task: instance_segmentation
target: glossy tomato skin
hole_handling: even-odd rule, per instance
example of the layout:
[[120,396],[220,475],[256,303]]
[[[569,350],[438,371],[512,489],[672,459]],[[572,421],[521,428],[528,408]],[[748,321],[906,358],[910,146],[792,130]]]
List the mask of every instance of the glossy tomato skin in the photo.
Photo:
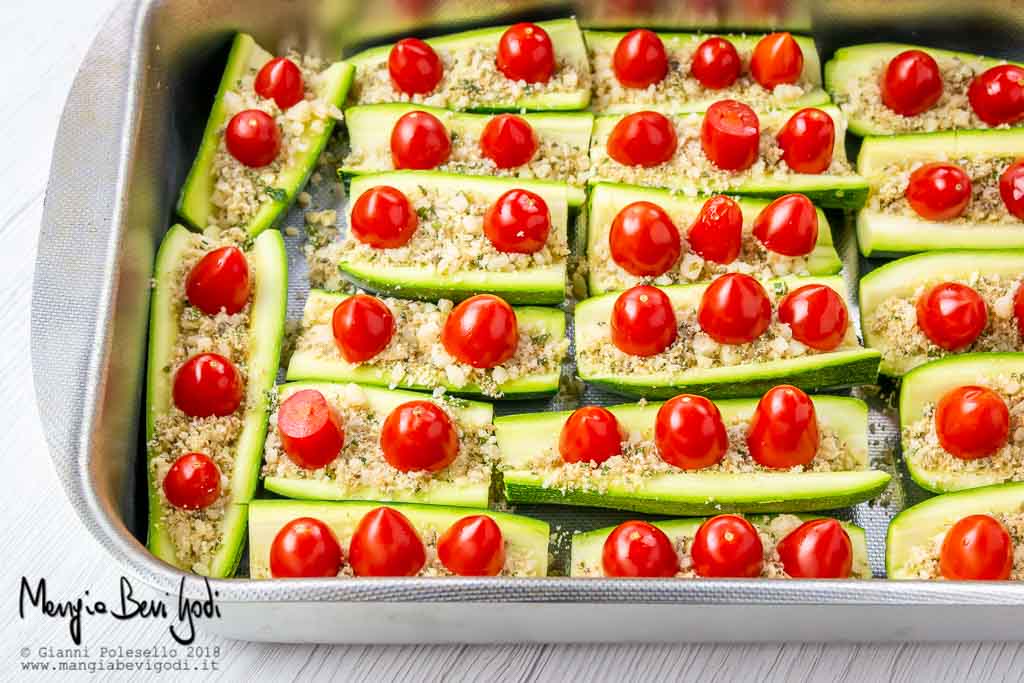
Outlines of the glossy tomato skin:
[[1017,321],[1018,331],[1023,338],[1024,336],[1024,287],[1019,286],[1014,297],[1014,315]]
[[613,54],[612,67],[618,81],[627,88],[645,88],[662,80],[668,72],[668,60],[663,41],[653,32],[646,29],[634,29],[621,38]]
[[387,347],[394,335],[395,325],[393,314],[384,302],[373,296],[362,294],[357,294],[348,297],[338,304],[332,315],[332,331],[336,345],[344,359],[350,363],[359,363],[372,359]]
[[820,351],[829,351],[838,347],[845,337],[848,325],[848,313],[845,303],[836,291],[825,285],[813,284],[803,286],[788,293],[778,305],[778,319],[789,326],[793,333],[793,338],[807,346]]
[[941,97],[943,90],[943,82],[938,65],[931,56],[920,50],[907,50],[895,56],[886,67],[881,83],[881,95],[883,103],[891,110],[903,116],[914,116],[930,109]]
[[493,161],[498,168],[507,169],[521,166],[529,162],[534,156],[538,148],[538,139],[531,125],[522,117],[512,114],[499,114],[489,120],[480,136],[480,146],[482,154]]
[[388,68],[392,83],[395,89],[407,94],[426,94],[432,92],[440,82],[443,76],[443,65],[440,58],[431,46],[423,41],[415,38],[406,38],[397,42],[390,51],[388,61]]
[[236,113],[229,122],[225,131],[225,142],[229,153],[243,165],[253,168],[263,167],[273,162],[279,154],[281,145],[281,133],[273,118],[261,110],[251,109]]
[[743,216],[741,207],[735,200],[723,195],[717,195],[706,200],[687,234],[687,240],[691,249],[702,258],[721,264],[729,264],[738,257],[742,247]]
[[758,214],[754,221],[753,234],[769,251],[791,257],[806,256],[814,250],[818,240],[819,224],[817,210],[809,199],[803,194],[788,194],[774,200]]
[[190,272],[186,282],[186,293],[189,303],[209,315],[215,315],[222,310],[231,315],[240,312],[248,302],[251,291],[250,273],[247,261],[242,251],[236,247],[227,246],[214,249],[203,256]]
[[819,174],[824,172],[831,166],[835,142],[835,126],[831,116],[818,108],[806,108],[799,111],[790,118],[777,136],[778,142],[783,152],[783,159],[793,172],[808,174]]
[[458,434],[450,418],[444,410],[434,403],[423,400],[413,400],[400,405],[393,410],[384,421],[381,432],[381,447],[385,460],[393,467],[403,472],[416,471],[437,472],[449,466],[457,457],[459,450]]
[[752,578],[760,576],[763,566],[763,546],[755,527],[743,517],[731,514],[725,514],[710,518],[699,527],[691,546],[691,553],[694,571],[700,576],[712,578]]
[[441,338],[443,345],[447,352],[459,361],[477,368],[491,368],[503,363],[513,356],[518,345],[519,337],[516,315],[511,306],[500,297],[484,294],[469,298],[457,305],[446,319]]
[[663,291],[649,285],[638,285],[624,292],[616,299],[611,316],[611,337],[615,346],[627,354],[638,356],[651,356],[666,350],[675,340],[678,333],[676,317],[670,299]]
[[999,185],[1001,198],[1009,213],[1024,221],[1024,159],[1014,163],[1007,167],[1001,175]]
[[473,515],[459,519],[440,536],[437,542],[437,550],[438,558],[445,567],[454,574],[460,576],[497,576],[504,567],[506,554],[503,536],[499,525],[488,515]]
[[644,200],[626,205],[614,218],[609,234],[609,246],[613,261],[630,274],[643,277],[656,277],[668,271],[677,261],[681,252],[681,240],[678,230],[666,212],[657,205]]
[[195,510],[208,507],[218,500],[221,490],[221,474],[219,469],[210,457],[203,453],[191,452],[179,457],[168,470],[161,486],[168,501],[176,508]]
[[758,281],[746,274],[728,273],[718,277],[704,290],[698,310],[698,322],[702,330],[720,344],[742,344],[751,342],[759,337],[770,326],[772,310],[771,303],[764,289]]
[[575,410],[563,425],[559,438],[559,452],[564,462],[570,463],[583,462],[602,463],[612,457],[620,454],[623,436],[615,415],[605,408],[597,406],[587,406]]
[[296,465],[305,469],[314,470],[324,467],[337,458],[344,444],[345,430],[340,417],[321,392],[314,389],[304,389],[289,395],[278,408],[277,426],[283,450]]
[[522,189],[513,189],[502,194],[485,212],[483,226],[484,234],[497,250],[508,253],[519,253],[528,254],[537,252],[545,246],[551,230],[551,220],[549,208],[543,198],[533,192]]
[[418,217],[407,197],[402,191],[390,186],[383,185],[370,188],[359,196],[353,206],[350,221],[350,230],[357,240],[376,249],[398,248],[408,243],[418,227]]
[[729,41],[720,37],[711,37],[701,43],[696,49],[692,58],[690,70],[691,75],[699,81],[703,87],[716,90],[731,86],[739,76],[741,69],[741,61],[735,46]]
[[655,443],[662,460],[680,469],[695,470],[712,466],[721,460],[728,448],[728,438],[723,420],[718,407],[705,397],[688,394],[683,394],[672,398],[663,404],[657,413],[655,427]]
[[603,546],[602,555],[602,567],[604,575],[610,577],[655,578],[673,577],[679,570],[679,558],[671,541],[662,530],[645,521],[628,521],[620,524],[609,534]]
[[425,564],[426,556],[424,545],[412,524],[402,513],[392,508],[379,507],[370,511],[360,520],[350,542],[349,551],[349,562],[356,576],[412,576],[418,574]]
[[965,211],[972,197],[972,185],[969,176],[959,167],[953,164],[934,162],[922,166],[911,173],[905,196],[913,210],[925,220],[940,221],[956,218]]
[[191,357],[176,371],[172,392],[175,405],[186,414],[192,417],[225,416],[234,413],[242,402],[244,387],[240,373],[230,360],[218,354],[202,353]]
[[963,460],[975,460],[993,455],[1007,443],[1009,434],[1009,410],[1004,400],[994,391],[984,387],[969,385],[955,388],[944,394],[937,404],[934,416],[936,430],[941,446],[952,455]]
[[953,282],[944,282],[936,285],[922,294],[916,303],[917,323],[927,337],[938,346],[948,351],[956,351],[971,345],[980,335],[987,324],[988,316],[985,302],[977,292],[968,286]]
[[991,126],[1006,124],[1014,125],[1024,120],[1024,68],[1009,63],[992,67],[974,78],[969,86],[968,95],[972,109],[985,123]]
[[673,156],[677,148],[678,142],[676,131],[671,121],[665,115],[651,111],[642,111],[625,116],[615,125],[606,144],[608,154],[618,163],[629,166],[653,167],[669,161]]
[[755,47],[751,59],[750,68],[752,77],[765,89],[774,89],[777,85],[794,83],[798,81],[803,70],[804,60],[802,50],[791,34],[784,32],[769,34],[762,38]]
[[555,69],[554,49],[549,36],[544,29],[534,23],[518,23],[508,28],[501,37],[498,45],[496,63],[499,70],[510,80],[531,83],[547,83]]
[[722,170],[735,171],[745,170],[755,163],[759,155],[760,130],[758,117],[750,107],[735,100],[719,100],[710,106],[704,116],[701,129],[701,144],[703,152],[714,165]]
[[343,560],[341,548],[332,530],[321,520],[310,517],[301,517],[289,522],[279,530],[272,542],[270,553],[270,571],[273,578],[298,578],[331,577],[338,575]]
[[273,99],[282,111],[287,109],[296,104],[304,98],[304,86],[301,71],[297,65],[288,58],[279,57],[272,59],[265,64],[258,73],[254,81],[254,89],[258,95],[266,99]]
[[446,163],[451,153],[451,140],[445,127],[439,119],[428,112],[416,110],[405,114],[396,122],[390,137],[390,146],[393,164],[396,169],[429,170]]
[[1012,540],[1006,528],[994,517],[984,514],[975,514],[963,518],[956,522],[947,533],[940,550],[940,571],[943,577],[949,580],[1004,580],[1009,579],[1013,566],[1014,549]]
[[778,542],[777,548],[784,571],[790,576],[796,578],[823,579],[838,579],[847,578],[851,575],[853,560],[853,547],[850,537],[837,520],[828,518],[806,521]]
[[746,438],[748,449],[752,458],[762,466],[774,469],[786,469],[798,466],[807,466],[814,458],[821,442],[814,404],[804,391],[789,385],[781,385],[773,388],[762,396],[751,419]]

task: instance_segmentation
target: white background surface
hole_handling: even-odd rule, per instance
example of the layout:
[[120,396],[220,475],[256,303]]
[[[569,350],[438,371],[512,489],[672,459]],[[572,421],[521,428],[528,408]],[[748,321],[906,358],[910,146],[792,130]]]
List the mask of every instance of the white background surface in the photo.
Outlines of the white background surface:
[[[63,103],[81,58],[116,0],[0,0],[0,35],[4,40],[0,65],[0,369],[0,434],[3,488],[0,494],[2,588],[0,592],[0,680],[27,680],[21,669],[25,648],[34,661],[41,646],[69,647],[64,621],[45,619],[35,612],[18,618],[18,589],[21,576],[47,577],[53,598],[74,599],[87,589],[93,598],[116,601],[119,571],[83,528],[65,501],[51,466],[35,407],[28,348],[29,303],[38,227],[54,135]],[[221,646],[217,661],[224,680],[433,680],[639,680],[643,679],[756,680],[1021,680],[1024,676],[1024,651],[1016,644],[883,645],[633,646],[597,645],[441,646],[367,647],[274,646],[222,641],[200,635],[199,644]],[[172,645],[164,622],[118,622],[107,617],[85,618],[82,636],[94,654],[100,647]],[[182,680],[179,674],[163,673],[156,680]],[[132,675],[131,680],[148,680],[149,675]]]

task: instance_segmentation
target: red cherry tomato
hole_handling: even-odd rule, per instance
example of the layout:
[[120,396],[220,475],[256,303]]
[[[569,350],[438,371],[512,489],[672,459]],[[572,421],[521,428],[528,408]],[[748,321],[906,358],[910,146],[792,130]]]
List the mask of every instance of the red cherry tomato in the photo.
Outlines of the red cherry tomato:
[[395,89],[407,94],[427,94],[434,90],[443,77],[443,66],[440,58],[431,46],[423,41],[415,38],[406,38],[397,42],[390,51],[388,61],[388,70]]
[[370,360],[386,348],[394,335],[395,327],[394,317],[389,308],[378,298],[362,294],[356,294],[345,299],[335,308],[332,317],[332,330],[336,345],[344,359],[350,363],[358,363]]
[[609,235],[609,243],[612,259],[631,275],[654,277],[661,275],[674,265],[680,256],[681,242],[678,230],[666,212],[657,205],[644,200],[630,204],[620,210],[613,220]]
[[360,521],[351,539],[349,549],[349,562],[356,576],[412,576],[418,574],[426,562],[425,548],[414,527],[402,513],[387,507],[378,507],[367,513]]
[[418,110],[404,114],[396,123],[390,136],[390,146],[393,164],[396,169],[430,170],[447,162],[451,151],[451,140],[443,123],[435,116],[427,112]]
[[167,471],[162,486],[165,496],[172,505],[178,508],[192,510],[205,508],[216,502],[220,495],[221,487],[221,474],[219,469],[210,457],[202,453],[190,452],[178,458]]
[[628,521],[620,524],[611,532],[605,541],[602,552],[602,566],[604,575],[611,577],[652,578],[674,576],[679,570],[679,558],[671,541],[662,530],[645,521]]
[[273,118],[261,110],[251,109],[236,113],[229,122],[225,132],[225,143],[230,154],[245,166],[256,168],[265,166],[273,162],[278,156],[281,145],[281,133]]
[[760,576],[763,565],[763,546],[756,530],[750,522],[740,516],[729,514],[715,516],[701,524],[692,542],[691,551],[694,570],[699,576],[717,578],[752,578]]
[[710,197],[703,205],[687,235],[687,240],[691,249],[704,259],[721,264],[732,263],[738,256],[742,246],[742,237],[743,217],[741,208],[736,201],[723,195]]
[[538,148],[537,137],[531,125],[521,117],[513,114],[501,114],[489,119],[480,137],[480,146],[482,154],[493,161],[498,168],[503,169],[515,168],[528,163],[534,156]]
[[236,314],[243,309],[248,302],[251,290],[249,269],[247,261],[242,251],[235,247],[227,246],[208,252],[191,270],[186,282],[186,296],[191,304],[209,315],[214,315],[223,310],[230,315]]
[[496,249],[502,252],[528,254],[536,252],[543,248],[549,237],[551,226],[551,219],[549,209],[543,198],[533,192],[522,189],[513,189],[502,194],[487,210],[484,217],[483,229],[486,236]]
[[987,324],[988,318],[987,308],[983,299],[977,292],[968,286],[952,282],[945,282],[934,286],[919,298],[916,305],[917,323],[927,337],[938,346],[948,351],[957,351],[970,345],[978,338]]
[[555,69],[554,51],[550,38],[544,29],[532,23],[519,23],[510,27],[502,34],[498,45],[496,63],[499,70],[510,80],[531,83],[544,83],[549,80]]
[[784,571],[790,576],[796,578],[825,579],[848,578],[852,572],[853,554],[852,542],[840,523],[834,519],[815,519],[803,523],[779,542],[777,548]]
[[380,442],[384,458],[393,467],[403,472],[416,471],[436,472],[450,465],[458,455],[459,441],[456,429],[448,415],[443,409],[429,401],[415,400],[401,404],[390,413],[383,423]]
[[662,80],[668,72],[668,59],[663,42],[654,32],[644,29],[634,29],[621,38],[613,54],[612,66],[618,81],[627,88],[645,88]]
[[763,287],[753,278],[745,274],[729,273],[715,279],[704,291],[698,311],[698,322],[702,330],[720,344],[742,344],[751,342],[758,338],[769,326],[772,312],[771,303]]
[[268,99],[273,99],[281,110],[286,110],[300,101],[304,98],[304,86],[301,71],[297,65],[287,58],[280,57],[272,59],[265,64],[258,73],[254,82],[254,89],[259,96]]
[[783,469],[808,465],[816,455],[820,439],[815,407],[812,401],[802,390],[790,385],[781,385],[773,388],[762,396],[751,419],[746,438],[747,445],[752,458],[762,466],[774,469]]
[[1014,297],[1014,315],[1017,321],[1018,331],[1023,338],[1024,336],[1024,286],[1020,286],[1019,285]]
[[1019,219],[1024,220],[1024,159],[1014,163],[1007,167],[1001,175],[999,185],[1001,197],[1008,212]]
[[186,414],[192,417],[225,416],[234,413],[241,403],[243,396],[243,381],[239,372],[229,359],[218,354],[204,353],[192,356],[179,368],[175,375],[173,389],[173,399],[176,406]]
[[943,81],[936,61],[928,54],[920,50],[909,50],[896,55],[888,64],[881,82],[881,94],[883,103],[895,113],[905,116],[913,116],[924,112],[934,106],[941,96],[943,89]]
[[1009,578],[1013,567],[1014,551],[1012,540],[1004,526],[994,517],[984,514],[975,514],[959,519],[947,533],[940,550],[940,571],[943,577],[950,580],[1005,580]]
[[719,100],[710,106],[704,116],[701,131],[701,144],[703,152],[714,165],[724,170],[735,171],[745,170],[754,164],[758,157],[760,140],[759,118],[750,107],[735,100]]
[[848,314],[845,303],[836,291],[825,285],[813,284],[800,287],[787,294],[778,306],[778,316],[780,321],[790,326],[794,339],[814,349],[828,351],[835,349],[845,338],[848,322]]
[[731,86],[739,76],[741,69],[741,62],[737,50],[731,42],[719,37],[712,37],[699,44],[692,58],[690,72],[705,88],[717,90]]
[[776,138],[783,152],[783,159],[793,172],[809,174],[819,174],[824,172],[831,166],[835,142],[835,126],[831,116],[818,108],[806,108],[799,111],[790,118]]
[[486,294],[472,297],[458,304],[446,319],[441,338],[443,345],[447,352],[459,361],[477,368],[492,368],[503,363],[513,356],[518,346],[519,336],[516,315],[511,306],[501,298]]
[[277,424],[282,447],[290,459],[297,465],[305,469],[315,470],[324,467],[337,458],[344,444],[345,432],[341,419],[319,390],[305,389],[289,395],[278,408]]
[[1009,436],[1009,410],[1004,400],[995,392],[990,389],[978,386],[960,386],[946,393],[937,404],[934,417],[936,430],[940,443],[944,449],[957,458],[964,460],[972,460],[991,456],[1006,444]]
[[788,194],[774,200],[758,214],[754,221],[753,234],[768,250],[786,256],[794,257],[808,255],[814,250],[818,237],[818,216],[815,207],[804,194]]
[[374,248],[381,249],[397,248],[405,245],[412,237],[418,225],[418,217],[404,193],[394,187],[381,185],[373,187],[361,194],[353,205],[350,222],[350,230],[357,240]]
[[624,116],[614,127],[606,145],[607,153],[618,163],[629,166],[653,167],[669,161],[675,153],[678,142],[675,129],[671,121],[659,112],[643,111]]
[[772,89],[781,84],[791,84],[797,82],[803,70],[804,60],[802,50],[791,34],[784,32],[765,35],[757,44],[752,54],[750,66],[751,74],[756,82],[766,89]]
[[973,79],[969,87],[968,96],[972,109],[984,122],[991,126],[1006,124],[1015,125],[1024,119],[1024,68],[1009,63],[990,68]]
[[438,558],[447,569],[458,576],[496,576],[503,570],[505,562],[505,545],[501,529],[493,519],[486,515],[475,515],[460,518],[440,536],[437,542],[437,550]]
[[337,575],[342,565],[342,552],[340,546],[331,529],[321,520],[309,517],[302,517],[290,521],[278,531],[272,543],[270,551],[270,570],[273,578],[331,577]]
[[611,337],[615,346],[627,354],[638,356],[651,356],[662,352],[674,342],[678,334],[676,318],[671,301],[663,291],[652,286],[642,285],[633,287],[621,294],[615,302],[611,316]]
[[905,196],[913,210],[925,220],[940,221],[956,218],[964,212],[972,198],[972,184],[968,175],[956,165],[937,162],[933,162],[919,167],[910,176]]
[[620,454],[623,437],[616,417],[606,408],[595,406],[586,406],[578,409],[572,413],[561,429],[559,440],[559,452],[563,460],[568,463],[585,462],[600,464],[612,457]]
[[686,470],[694,470],[712,466],[720,461],[728,448],[728,437],[720,412],[716,405],[705,397],[688,394],[683,394],[672,398],[663,404],[657,414],[655,426],[655,443],[662,460],[676,467]]

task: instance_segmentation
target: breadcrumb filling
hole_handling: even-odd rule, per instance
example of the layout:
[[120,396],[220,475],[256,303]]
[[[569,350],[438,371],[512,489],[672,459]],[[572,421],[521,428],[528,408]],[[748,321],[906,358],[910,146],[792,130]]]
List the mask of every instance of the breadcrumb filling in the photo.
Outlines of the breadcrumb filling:
[[[958,520],[951,520],[941,531],[924,543],[911,549],[909,559],[901,570],[907,574],[907,578],[937,580],[944,580],[940,567],[940,557],[942,545],[948,532]],[[1013,564],[1009,579],[1016,581],[1024,580],[1024,512],[1019,510],[1008,513],[990,514],[1006,528],[1011,538],[1013,550]]]

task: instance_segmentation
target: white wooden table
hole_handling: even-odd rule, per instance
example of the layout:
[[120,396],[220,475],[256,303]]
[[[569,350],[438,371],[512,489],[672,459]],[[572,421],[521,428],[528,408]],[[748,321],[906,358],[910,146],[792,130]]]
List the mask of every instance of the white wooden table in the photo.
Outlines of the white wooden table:
[[[75,599],[84,591],[110,602],[116,601],[119,572],[83,528],[64,499],[51,467],[35,406],[29,359],[29,303],[37,235],[53,140],[61,108],[81,58],[116,0],[0,0],[0,31],[5,44],[0,63],[0,316],[0,432],[4,487],[0,495],[3,588],[0,594],[0,680],[52,679],[53,674],[25,674],[20,665],[37,658],[39,647],[71,645],[63,621],[46,620],[33,611],[23,620],[17,615],[20,577],[46,577],[54,597]],[[265,645],[220,641],[200,634],[199,644],[220,646],[219,672],[197,675],[228,680],[419,680],[423,679],[676,680],[915,680],[1020,680],[1024,675],[1024,649],[1015,644],[883,645],[636,646],[587,645],[345,647]],[[84,620],[83,637],[94,653],[99,647],[171,645],[164,622],[119,621],[100,617]],[[143,673],[123,678],[179,680],[181,675]]]

